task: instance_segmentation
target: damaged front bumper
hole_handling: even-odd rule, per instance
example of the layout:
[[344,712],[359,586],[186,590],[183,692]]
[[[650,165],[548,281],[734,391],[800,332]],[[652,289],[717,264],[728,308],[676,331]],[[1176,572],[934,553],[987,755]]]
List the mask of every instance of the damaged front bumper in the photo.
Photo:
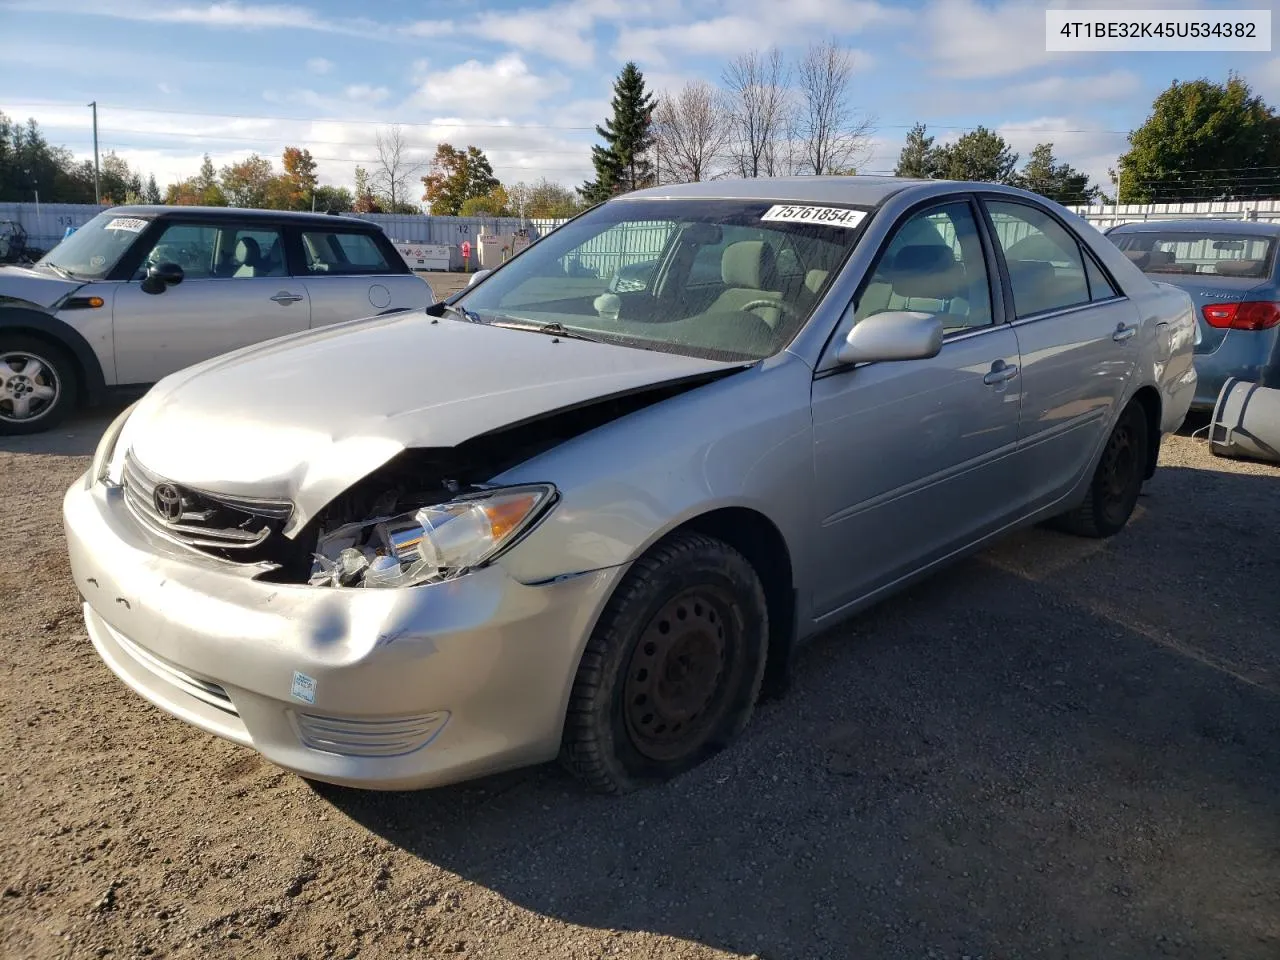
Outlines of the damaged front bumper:
[[134,690],[166,711],[216,735],[255,748],[275,764],[313,779],[373,789],[406,789],[439,785],[551,759],[558,751],[566,706],[581,650],[623,567],[600,570],[533,586],[516,582],[496,563],[455,579],[403,589],[323,588],[255,581],[255,569],[200,556],[147,534],[130,516],[119,488],[80,479],[64,497],[64,520],[73,576],[84,601],[85,623],[94,646],[111,669]]

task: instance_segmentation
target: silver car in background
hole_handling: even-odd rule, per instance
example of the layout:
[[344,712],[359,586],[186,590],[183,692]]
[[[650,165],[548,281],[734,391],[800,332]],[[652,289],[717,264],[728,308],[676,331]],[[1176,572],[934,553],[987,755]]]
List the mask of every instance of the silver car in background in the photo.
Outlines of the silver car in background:
[[32,267],[0,266],[0,435],[36,433],[51,428],[79,403],[97,404],[114,392],[149,385],[184,367],[240,347],[342,321],[406,309],[423,309],[434,300],[429,284],[412,272],[377,224],[347,217],[218,207],[132,206],[109,209],[72,233]]
[[[590,787],[614,794],[681,774],[727,744],[745,727],[764,684],[782,689],[796,644],[1012,529],[1048,519],[1077,534],[1104,538],[1122,530],[1156,464],[1162,435],[1181,424],[1194,391],[1192,304],[1183,292],[1153,284],[1098,232],[1060,207],[1021,190],[984,184],[840,177],[712,182],[642,191],[604,203],[563,226],[453,298],[423,311],[328,327],[224,356],[168,377],[107,430],[89,471],[65,494],[64,515],[72,569],[93,646],[122,681],[165,710],[310,778],[372,788],[423,788],[560,757]],[[335,386],[335,372],[359,371],[354,390]]]
[[1211,412],[1226,380],[1236,378],[1274,389],[1280,385],[1280,223],[1203,220],[1152,221],[1119,225],[1105,233],[1149,278],[1185,289],[1196,305],[1199,329],[1194,352],[1198,385],[1192,408]]

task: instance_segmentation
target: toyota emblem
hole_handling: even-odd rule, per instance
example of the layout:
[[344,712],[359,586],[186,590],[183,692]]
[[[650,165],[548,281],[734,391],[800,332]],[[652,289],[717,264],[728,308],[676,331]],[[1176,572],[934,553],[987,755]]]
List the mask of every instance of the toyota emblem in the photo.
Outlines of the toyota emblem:
[[153,502],[157,511],[163,519],[170,523],[175,523],[181,518],[183,505],[181,493],[175,486],[169,483],[161,483],[156,486],[153,493]]

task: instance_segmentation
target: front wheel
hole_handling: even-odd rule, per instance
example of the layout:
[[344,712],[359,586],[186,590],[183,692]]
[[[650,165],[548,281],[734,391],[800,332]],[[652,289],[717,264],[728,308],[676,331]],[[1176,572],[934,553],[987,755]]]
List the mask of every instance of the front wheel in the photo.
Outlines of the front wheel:
[[1150,432],[1146,416],[1137,403],[1131,403],[1123,412],[1106,443],[1084,502],[1074,510],[1055,519],[1053,525],[1066,532],[1090,538],[1105,538],[1113,536],[1126,526],[1137,503],[1144,480],[1149,454]]
[[617,794],[669,779],[696,766],[731,742],[746,727],[761,687],[767,651],[768,619],[764,590],[751,564],[728,544],[699,534],[681,533],[668,537],[635,563],[610,600],[584,652],[572,690],[560,758],[574,775],[599,792]]
[[73,364],[66,351],[42,339],[24,336],[14,336],[0,339],[0,435],[21,435],[38,433],[53,428],[75,406],[77,382]]

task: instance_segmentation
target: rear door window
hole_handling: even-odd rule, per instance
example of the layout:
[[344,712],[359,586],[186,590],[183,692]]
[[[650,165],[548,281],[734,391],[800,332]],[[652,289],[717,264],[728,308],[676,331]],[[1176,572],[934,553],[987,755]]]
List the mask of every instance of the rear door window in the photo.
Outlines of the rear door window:
[[373,237],[365,233],[334,231],[310,231],[302,231],[302,244],[307,272],[313,274],[383,274],[392,272],[390,265]]
[[1091,301],[1084,256],[1075,237],[1048,213],[1028,204],[987,200],[985,204],[991,218],[999,245],[1003,251],[1012,288],[1016,316],[1020,318],[1087,303]]

